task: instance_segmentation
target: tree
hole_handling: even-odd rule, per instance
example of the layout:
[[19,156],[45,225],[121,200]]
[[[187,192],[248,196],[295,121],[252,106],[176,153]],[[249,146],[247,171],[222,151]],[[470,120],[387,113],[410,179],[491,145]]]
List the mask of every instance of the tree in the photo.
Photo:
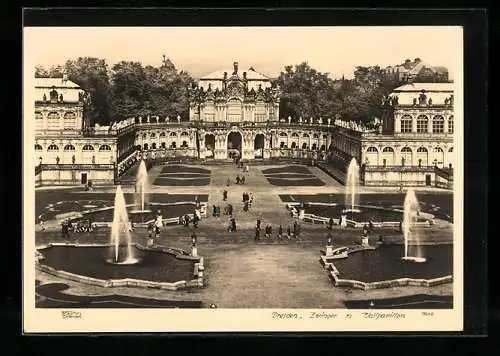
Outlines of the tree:
[[87,123],[91,125],[97,123],[105,125],[111,123],[113,111],[111,100],[111,91],[106,60],[93,57],[80,57],[75,60],[68,60],[64,67],[69,79],[82,87],[90,95],[90,103],[86,108]]
[[310,67],[306,61],[299,65],[291,66],[289,64],[276,80],[276,84],[280,87],[282,93],[280,107],[280,111],[284,117],[290,116],[307,118],[312,117],[333,117],[332,113],[335,108],[335,92],[334,83],[332,79],[328,77],[328,73],[321,73]]

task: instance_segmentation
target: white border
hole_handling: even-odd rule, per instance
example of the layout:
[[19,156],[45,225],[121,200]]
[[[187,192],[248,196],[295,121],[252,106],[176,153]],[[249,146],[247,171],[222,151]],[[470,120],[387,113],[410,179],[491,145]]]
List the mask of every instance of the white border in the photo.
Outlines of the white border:
[[[457,331],[463,330],[463,170],[464,155],[463,74],[463,29],[456,26],[456,36],[447,41],[455,41],[458,49],[455,56],[456,64],[453,71],[455,86],[455,147],[454,152],[457,156],[455,172],[454,207],[454,310],[424,310],[434,315],[425,315],[422,310],[396,310],[294,309],[287,310],[281,309],[168,309],[164,310],[152,309],[117,310],[109,309],[78,309],[83,318],[63,319],[59,309],[35,309],[35,281],[34,196],[35,177],[33,173],[34,141],[33,116],[34,110],[33,79],[31,74],[37,61],[36,43],[31,43],[29,33],[36,28],[24,28],[24,57],[23,98],[24,159],[23,170],[24,218],[23,261],[23,332],[28,333],[49,332],[53,333],[88,332],[231,332],[246,331],[250,332],[283,331]],[[364,312],[379,313],[396,313],[405,314],[404,318],[379,319],[366,317]],[[329,319],[310,319],[309,316],[312,311],[338,315]],[[275,312],[297,314],[300,319],[274,319],[272,314]],[[37,45],[49,46],[51,38],[45,43]],[[57,46],[65,46],[59,42]],[[53,38],[57,42],[57,36]]]

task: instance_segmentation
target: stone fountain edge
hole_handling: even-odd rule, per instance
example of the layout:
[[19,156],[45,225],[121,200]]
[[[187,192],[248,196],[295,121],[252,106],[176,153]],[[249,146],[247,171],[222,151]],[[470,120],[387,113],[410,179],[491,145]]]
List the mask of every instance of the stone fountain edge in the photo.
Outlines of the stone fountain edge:
[[66,243],[50,243],[37,247],[35,251],[35,268],[40,271],[59,277],[82,283],[104,287],[129,287],[152,288],[174,291],[192,288],[202,288],[204,285],[204,257],[200,256],[195,257],[184,254],[182,250],[158,245],[154,247],[146,247],[138,244],[134,244],[135,247],[142,250],[153,250],[173,255],[175,258],[185,260],[195,260],[193,273],[196,278],[187,281],[183,280],[174,282],[159,282],[135,279],[129,278],[117,280],[112,279],[108,280],[85,276],[63,270],[58,270],[52,267],[45,265],[39,261],[45,258],[40,251],[55,246],[80,247],[110,247],[112,244],[84,244]]

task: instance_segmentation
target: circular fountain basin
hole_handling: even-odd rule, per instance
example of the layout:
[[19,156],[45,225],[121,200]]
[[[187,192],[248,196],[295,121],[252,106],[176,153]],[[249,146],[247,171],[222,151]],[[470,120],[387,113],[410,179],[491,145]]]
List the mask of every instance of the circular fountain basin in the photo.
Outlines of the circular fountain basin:
[[[132,246],[133,257],[114,262],[114,245],[77,245],[53,244],[37,250],[44,257],[39,259],[37,268],[45,272],[84,283],[106,287],[125,286],[161,288],[175,290],[181,288],[198,286],[198,277],[195,266],[202,264],[201,258],[181,254],[177,251],[165,248],[148,248],[137,245]],[[127,246],[120,247],[119,256],[126,256]],[[193,281],[193,285],[189,285]]]
[[421,246],[424,257],[412,257],[406,258],[402,257],[403,251],[403,245],[381,245],[377,248],[355,251],[348,254],[347,258],[339,259],[328,259],[327,263],[334,272],[336,285],[341,286],[349,286],[364,289],[370,289],[409,285],[430,286],[442,283],[448,283],[452,280],[453,272],[453,245],[431,245]]

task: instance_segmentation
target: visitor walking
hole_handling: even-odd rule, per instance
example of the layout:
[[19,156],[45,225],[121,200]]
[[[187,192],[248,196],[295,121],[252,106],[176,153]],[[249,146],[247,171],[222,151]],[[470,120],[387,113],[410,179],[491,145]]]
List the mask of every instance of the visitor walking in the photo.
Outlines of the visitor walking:
[[189,227],[190,219],[189,215],[187,214],[185,214],[184,217],[184,225],[185,227]]
[[291,230],[289,224],[287,227],[287,239],[290,240],[291,238]]
[[220,217],[220,207],[219,204],[216,208],[216,217]]
[[228,193],[227,190],[224,190],[223,193],[223,201],[227,201],[227,197]]
[[198,214],[196,214],[196,211],[193,215],[193,226],[194,228],[198,228],[198,223],[200,219],[199,218]]
[[248,212],[249,208],[249,204],[248,201],[245,201],[243,209],[245,212]]
[[240,178],[238,174],[236,177],[236,184],[240,184]]
[[41,231],[45,231],[44,221],[41,219],[40,218],[39,224]]
[[212,216],[215,217],[217,216],[217,208],[214,204],[213,207],[213,211]]
[[[128,231],[131,232],[133,231],[133,222],[131,218],[129,221]],[[91,227],[91,225],[89,222],[89,226]]]
[[281,224],[280,223],[277,236],[278,240],[281,240],[282,238],[283,232],[283,228]]
[[258,223],[255,228],[255,241],[256,241],[260,240],[260,226]]
[[294,221],[293,226],[293,236],[296,238],[298,238],[298,225],[296,221]]
[[231,180],[230,182],[230,178],[227,178],[227,183],[226,181],[227,186],[230,186]]
[[331,230],[333,226],[334,222],[332,217],[330,217],[328,225],[328,228]]
[[244,184],[245,182],[245,178],[244,174],[241,178],[241,184]]

